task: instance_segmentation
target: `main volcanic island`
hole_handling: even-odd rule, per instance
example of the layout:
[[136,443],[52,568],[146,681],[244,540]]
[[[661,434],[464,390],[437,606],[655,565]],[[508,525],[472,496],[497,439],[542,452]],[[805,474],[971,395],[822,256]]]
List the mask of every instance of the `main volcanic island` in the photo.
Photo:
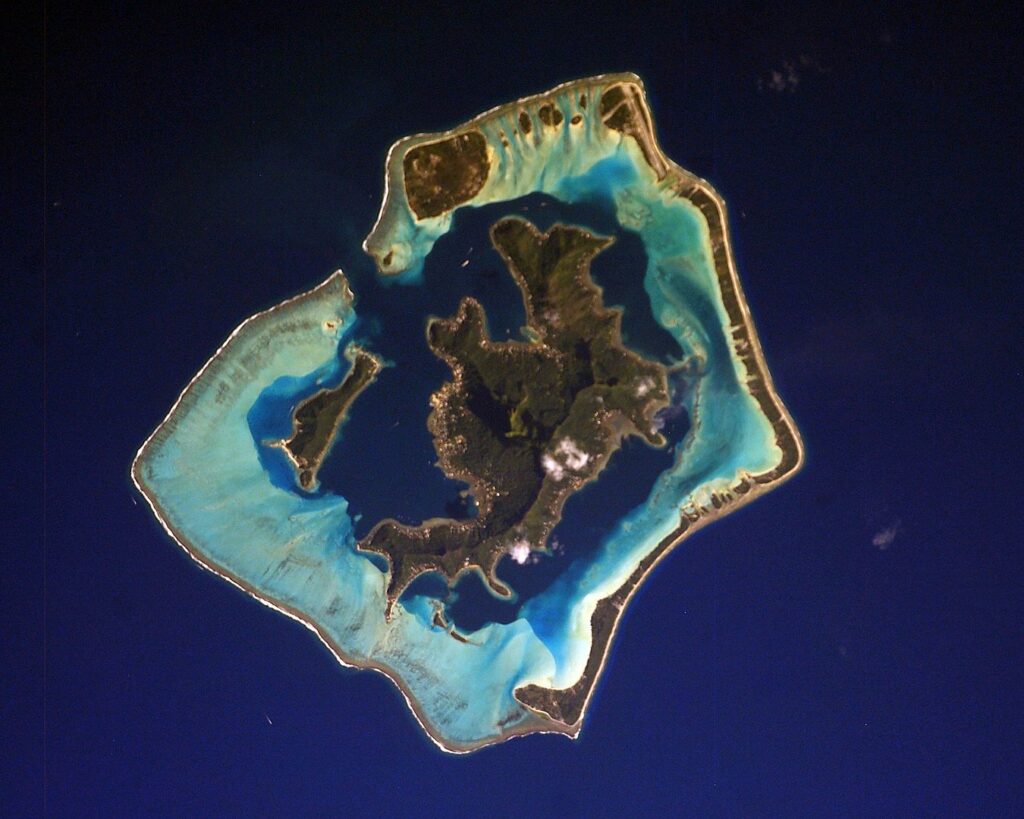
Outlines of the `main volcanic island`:
[[569,495],[598,476],[625,435],[639,435],[654,447],[666,443],[654,426],[656,412],[668,405],[667,368],[627,350],[621,343],[619,311],[605,308],[589,273],[590,260],[611,242],[576,227],[557,225],[544,234],[522,218],[506,218],[493,225],[490,236],[523,295],[529,341],[494,342],[488,335],[483,307],[474,298],[463,298],[454,318],[430,320],[426,332],[429,348],[449,365],[455,377],[434,394],[428,423],[438,455],[438,465],[449,477],[468,483],[479,513],[471,520],[433,519],[415,527],[384,519],[359,544],[359,549],[383,554],[389,561],[388,612],[415,576],[433,570],[453,582],[462,571],[478,569],[498,595],[511,594],[494,572],[503,556],[543,550]]
[[[441,474],[465,485],[476,514],[410,523],[384,516],[358,537],[347,498],[318,480],[327,459],[357,457],[346,437],[347,418],[372,398],[386,363],[357,319],[358,305],[340,270],[317,287],[244,321],[198,373],[136,456],[132,478],[169,534],[201,565],[314,631],[342,664],[378,670],[396,683],[431,739],[446,751],[464,752],[527,733],[548,732],[577,736],[625,605],[655,564],[692,532],[772,489],[797,471],[804,456],[799,433],[773,387],[733,263],[724,203],[710,185],[671,162],[658,147],[642,83],[632,74],[613,74],[581,80],[493,109],[450,131],[401,139],[388,153],[384,202],[363,248],[375,259],[381,279],[422,287],[422,269],[436,242],[452,229],[455,212],[544,194],[568,205],[596,205],[614,214],[615,234],[640,237],[647,268],[626,272],[646,294],[653,320],[674,339],[683,355],[669,361],[634,350],[622,337],[623,309],[607,303],[590,270],[617,238],[582,224],[557,222],[544,229],[512,211],[490,223],[489,239],[521,297],[526,322],[518,337],[493,338],[482,302],[466,295],[452,315],[424,317],[422,341],[450,374],[433,392],[425,419]],[[442,600],[414,591],[414,580],[430,573],[451,589],[467,571],[478,573],[494,597],[512,599],[517,593],[497,572],[503,558],[550,557],[550,540],[568,502],[602,480],[610,461],[630,437],[672,456],[642,502],[564,571],[553,585],[521,603],[516,620],[467,631],[452,628]],[[673,412],[690,418],[685,439],[670,443],[660,429]],[[687,389],[674,388],[679,373],[687,373]]]

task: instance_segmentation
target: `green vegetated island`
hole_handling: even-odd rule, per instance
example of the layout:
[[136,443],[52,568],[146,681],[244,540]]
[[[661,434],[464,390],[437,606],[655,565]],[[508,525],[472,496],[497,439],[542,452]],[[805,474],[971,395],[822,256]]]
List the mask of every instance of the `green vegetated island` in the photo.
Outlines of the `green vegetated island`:
[[474,298],[463,298],[454,317],[431,319],[426,332],[429,348],[449,365],[454,377],[433,395],[429,424],[440,467],[448,477],[468,483],[479,513],[468,520],[431,519],[415,527],[384,519],[359,543],[359,549],[385,555],[391,568],[387,592],[389,613],[404,589],[420,574],[434,570],[452,582],[463,571],[479,570],[497,594],[511,594],[494,574],[500,558],[509,554],[521,562],[532,551],[543,550],[569,496],[600,473],[624,436],[638,435],[655,447],[665,443],[653,426],[654,414],[668,403],[667,372],[662,364],[641,357],[623,346],[620,331],[621,311],[605,307],[589,272],[591,259],[612,242],[580,228],[557,225],[544,234],[522,218],[504,218],[491,227],[490,237],[522,293],[526,312],[526,341],[493,341],[488,336],[483,308]]
[[293,415],[293,434],[288,438],[270,443],[284,450],[296,472],[296,479],[301,489],[310,490],[316,486],[318,472],[350,408],[363,391],[375,381],[383,365],[381,358],[351,343],[345,353],[352,366],[337,387],[322,390],[298,404]]

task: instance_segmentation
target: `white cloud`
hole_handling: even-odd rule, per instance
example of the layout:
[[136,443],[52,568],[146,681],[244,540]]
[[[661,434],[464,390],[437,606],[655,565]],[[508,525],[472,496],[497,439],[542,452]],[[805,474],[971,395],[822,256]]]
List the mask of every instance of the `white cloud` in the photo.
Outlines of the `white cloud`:
[[775,69],[770,71],[767,76],[758,78],[757,83],[758,89],[775,93],[794,92],[800,81],[800,75],[793,63],[786,61],[780,69]]
[[546,473],[557,481],[561,481],[564,477],[565,471],[561,464],[559,464],[551,454],[545,453],[541,459],[542,465]]
[[872,539],[872,544],[880,550],[885,550],[889,548],[894,541],[901,530],[901,525],[899,519],[889,526],[884,528],[876,533]]
[[590,459],[589,455],[578,447],[571,439],[565,438],[559,444],[556,450],[557,453],[563,456],[565,466],[572,470],[577,471],[586,466]]
[[637,385],[635,389],[635,393],[636,397],[641,398],[648,394],[655,386],[655,383],[653,379],[649,377],[643,377],[637,380]]
[[544,453],[541,458],[541,464],[547,474],[557,481],[563,480],[566,475],[566,470],[577,471],[581,470],[589,463],[591,456],[580,448],[575,442],[568,438],[564,438],[558,444],[553,453]]
[[515,562],[521,565],[525,564],[530,557],[531,551],[530,544],[524,540],[518,540],[511,545],[509,549],[509,554]]
[[770,71],[764,76],[757,78],[757,86],[759,90],[780,94],[785,93],[794,93],[804,77],[804,73],[820,74],[827,73],[828,69],[824,66],[813,56],[806,54],[801,54],[796,58],[783,61],[781,67]]

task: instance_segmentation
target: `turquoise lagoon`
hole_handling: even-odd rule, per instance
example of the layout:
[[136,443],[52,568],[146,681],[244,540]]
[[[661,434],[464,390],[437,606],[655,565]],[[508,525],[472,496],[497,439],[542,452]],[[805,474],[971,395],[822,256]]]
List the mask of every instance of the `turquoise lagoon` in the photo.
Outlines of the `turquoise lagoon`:
[[[638,78],[611,74],[573,84],[484,114],[456,131],[474,128],[486,136],[491,169],[484,187],[468,202],[435,218],[417,219],[403,194],[401,157],[412,147],[446,135],[420,136],[396,143],[389,155],[386,195],[377,224],[363,245],[382,272],[354,296],[341,270],[316,287],[242,323],[198,374],[136,457],[132,476],[167,530],[196,561],[315,631],[342,664],[382,671],[397,684],[431,739],[446,751],[463,752],[529,732],[579,733],[583,716],[569,724],[522,702],[515,692],[528,684],[561,691],[579,684],[586,671],[586,699],[595,681],[593,654],[603,661],[609,641],[595,641],[590,619],[599,602],[625,587],[684,536],[793,474],[802,456],[798,434],[774,393],[744,307],[744,338],[726,301],[732,292],[742,306],[722,219],[716,225],[685,191],[690,186],[722,205],[708,185],[651,152],[642,137],[607,126],[598,99],[616,84],[635,89],[646,113]],[[624,343],[673,368],[672,408],[663,417],[670,444],[661,451],[631,442],[614,455],[606,473],[568,502],[554,550],[520,566],[505,558],[498,572],[517,594],[511,602],[492,598],[475,575],[462,575],[453,590],[438,576],[423,576],[403,594],[390,620],[385,618],[386,563],[355,548],[356,540],[385,514],[415,523],[425,518],[475,510],[439,470],[425,425],[429,395],[449,374],[426,350],[422,327],[429,314],[451,314],[459,296],[471,291],[483,302],[494,338],[516,338],[523,314],[518,292],[486,240],[486,226],[512,212],[545,229],[556,221],[571,222],[617,240],[592,270],[609,303],[622,304]],[[288,435],[294,406],[318,389],[338,383],[350,365],[344,351],[354,341],[388,362],[377,381],[358,398],[334,443],[314,492],[299,491],[281,451],[264,442]],[[554,105],[563,115],[558,126],[544,126],[534,115],[540,105]],[[527,136],[516,125],[524,110],[536,125]]]

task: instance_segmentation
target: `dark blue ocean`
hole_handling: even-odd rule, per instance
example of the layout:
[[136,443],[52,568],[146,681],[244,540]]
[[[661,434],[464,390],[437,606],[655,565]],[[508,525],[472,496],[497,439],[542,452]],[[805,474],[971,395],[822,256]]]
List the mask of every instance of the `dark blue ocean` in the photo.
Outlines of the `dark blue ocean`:
[[[13,217],[10,282],[44,281],[44,326],[18,315],[7,324],[18,376],[45,372],[44,401],[11,399],[14,478],[8,478],[9,554],[3,581],[4,737],[0,800],[5,815],[456,815],[543,816],[1012,815],[1024,812],[1021,523],[1015,457],[1020,431],[1019,313],[1022,257],[1021,56],[1011,21],[986,8],[968,14],[735,4],[615,13],[466,8],[451,16],[274,4],[231,8],[190,4],[167,12],[106,4],[47,9],[45,32],[45,80],[14,50],[10,73],[33,106],[10,113],[11,128],[34,161],[6,160]],[[421,406],[449,373],[421,344],[423,315],[451,313],[463,291],[481,297],[494,337],[510,337],[522,323],[521,304],[499,259],[482,240],[490,213],[464,213],[427,262],[425,287],[382,286],[359,245],[377,217],[386,149],[401,135],[450,127],[489,107],[591,73],[632,69],[645,79],[663,149],[680,164],[709,179],[727,199],[739,271],[776,385],[806,438],[808,465],[786,486],[685,541],[633,599],[578,742],[538,735],[458,758],[440,754],[423,735],[394,686],[380,675],[341,669],[309,632],[198,568],[162,531],[129,482],[131,458],[194,373],[240,321],[345,269],[365,318],[355,333],[396,364],[360,399],[342,435],[359,457],[330,459],[320,476],[326,489],[344,493],[363,528],[386,514],[409,520],[459,512],[460,485],[442,478],[425,425],[408,425],[410,401]],[[637,504],[670,455],[633,441],[616,455],[607,475],[567,505],[559,557],[501,573],[531,595],[600,535],[604,521]],[[653,357],[676,355],[617,271],[641,262],[641,247],[625,234],[593,266],[608,303],[626,304],[628,344]],[[460,585],[448,611],[463,628],[515,615],[471,577]],[[605,233],[614,227],[599,207],[566,215],[536,196],[523,204],[538,224],[561,217]],[[42,487],[31,433],[44,422]]]

